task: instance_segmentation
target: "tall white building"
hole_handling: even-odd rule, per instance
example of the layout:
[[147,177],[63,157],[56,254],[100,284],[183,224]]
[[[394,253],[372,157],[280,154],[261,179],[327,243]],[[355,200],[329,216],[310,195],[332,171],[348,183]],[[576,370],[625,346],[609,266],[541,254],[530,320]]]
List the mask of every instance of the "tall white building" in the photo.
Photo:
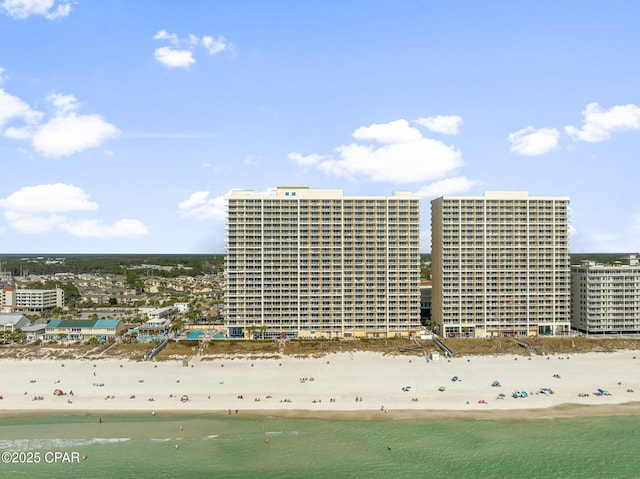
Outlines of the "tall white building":
[[436,324],[436,332],[447,337],[481,337],[554,335],[567,334],[570,330],[570,262],[568,244],[568,214],[569,198],[529,196],[527,192],[487,192],[482,196],[443,196],[432,201],[432,268],[433,290],[432,319]]
[[408,334],[418,329],[420,316],[420,292],[419,197],[409,193],[396,193],[392,196],[344,196],[342,190],[324,189],[310,189],[306,187],[279,187],[265,195],[249,191],[234,191],[227,196],[227,239],[225,265],[225,321],[232,337],[248,337],[253,334],[269,337],[285,334],[289,337],[385,337]]
[[572,327],[586,333],[608,333],[619,334],[640,332],[640,262],[635,254],[616,264],[603,264],[590,261],[584,261],[579,265],[571,265],[572,287]]

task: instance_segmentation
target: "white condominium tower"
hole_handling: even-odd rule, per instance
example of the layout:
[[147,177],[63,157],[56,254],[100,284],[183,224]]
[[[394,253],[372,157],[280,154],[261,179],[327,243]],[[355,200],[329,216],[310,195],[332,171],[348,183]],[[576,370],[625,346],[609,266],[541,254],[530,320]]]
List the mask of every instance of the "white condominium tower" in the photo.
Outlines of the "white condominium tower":
[[227,239],[225,265],[225,321],[231,337],[294,337],[331,338],[404,336],[419,328],[420,312],[419,196],[399,191],[392,196],[344,196],[342,190],[301,187],[279,187],[265,194],[248,191],[233,191],[227,197]]
[[637,255],[631,255],[613,264],[604,264],[585,260],[579,265],[571,265],[573,314],[572,323],[574,328],[586,333],[613,334],[636,334],[640,332],[640,261]]
[[567,334],[570,330],[570,262],[568,246],[568,215],[569,197],[529,196],[527,192],[485,192],[484,196],[443,196],[432,201],[432,264],[433,296],[432,317],[438,334],[448,337],[481,337],[555,335]]

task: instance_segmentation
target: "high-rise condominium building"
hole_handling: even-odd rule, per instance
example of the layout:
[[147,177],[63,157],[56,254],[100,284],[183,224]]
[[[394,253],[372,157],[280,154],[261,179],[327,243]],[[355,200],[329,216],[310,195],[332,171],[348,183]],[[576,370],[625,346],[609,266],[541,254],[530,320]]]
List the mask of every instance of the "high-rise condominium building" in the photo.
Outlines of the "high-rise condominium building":
[[249,191],[234,191],[227,196],[228,217],[225,268],[225,321],[232,337],[263,336],[348,338],[353,337],[382,337],[405,335],[419,328],[420,302],[419,197],[409,193],[396,193],[392,196],[344,196],[341,190],[300,187],[280,187],[266,194]]
[[640,261],[636,255],[632,255],[615,264],[603,264],[590,261],[584,261],[579,265],[571,265],[572,285],[572,327],[586,333],[610,334],[633,333],[640,333]]
[[568,198],[531,196],[526,192],[487,192],[482,196],[443,196],[432,201],[432,263],[433,295],[432,318],[436,325],[436,332],[447,337],[481,337],[554,335],[567,334],[570,330],[570,262],[568,246]]

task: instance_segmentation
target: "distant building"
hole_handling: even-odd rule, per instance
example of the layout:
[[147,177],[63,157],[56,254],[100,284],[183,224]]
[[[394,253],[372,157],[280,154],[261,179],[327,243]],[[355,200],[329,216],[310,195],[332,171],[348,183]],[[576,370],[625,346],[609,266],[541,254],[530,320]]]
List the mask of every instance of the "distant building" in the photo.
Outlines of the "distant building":
[[300,187],[279,187],[265,195],[251,191],[234,191],[227,196],[227,237],[225,267],[225,322],[231,337],[249,337],[252,329],[259,329],[263,337],[349,338],[406,336],[417,331],[420,325],[420,231],[419,196],[400,191],[391,196],[344,196],[341,190]]
[[640,333],[640,262],[637,255],[632,255],[617,264],[604,264],[583,260],[580,265],[571,265],[572,285],[572,326],[581,332],[599,334],[633,334]]
[[187,302],[178,302],[173,304],[173,306],[178,312],[183,314],[188,312],[191,305]]
[[431,319],[432,297],[432,285],[431,281],[422,281],[420,284],[420,303],[421,323],[424,325],[430,323]]
[[64,304],[64,291],[61,289],[48,290],[30,289],[18,289],[14,287],[7,287],[2,289],[2,299],[1,304],[3,310],[18,311],[40,312],[49,309],[62,308]]
[[149,320],[156,320],[160,319],[167,318],[170,316],[171,312],[173,309],[172,307],[163,307],[159,308],[155,308],[151,310],[146,313]]
[[48,322],[45,331],[45,340],[57,340],[78,341],[83,342],[94,337],[101,341],[107,339],[116,337],[120,332],[124,330],[124,324],[119,320],[106,319],[90,320],[69,320],[53,319]]
[[569,197],[529,196],[527,192],[502,192],[493,191],[480,196],[443,196],[432,201],[432,266],[433,300],[432,318],[435,325],[435,332],[446,337],[476,337],[562,335],[570,333],[570,263],[568,243],[568,217]]

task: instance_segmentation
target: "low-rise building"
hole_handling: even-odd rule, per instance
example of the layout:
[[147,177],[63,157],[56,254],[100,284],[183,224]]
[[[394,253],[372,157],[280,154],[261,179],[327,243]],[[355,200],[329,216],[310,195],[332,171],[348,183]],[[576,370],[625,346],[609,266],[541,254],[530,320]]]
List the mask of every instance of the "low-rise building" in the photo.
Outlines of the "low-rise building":
[[116,337],[124,328],[123,323],[119,320],[106,319],[90,320],[73,320],[51,319],[46,327],[45,334],[45,340],[59,340],[80,341],[82,342],[95,337],[100,341]]
[[0,313],[0,328],[1,330],[13,333],[17,330],[21,330],[25,327],[31,325],[30,321],[27,317],[22,314],[18,313]]
[[159,308],[155,308],[147,312],[147,317],[151,320],[156,320],[160,319],[167,318],[170,316],[171,312],[173,309],[172,307],[163,307]]
[[137,335],[137,341],[157,341],[166,339],[169,335],[171,327],[171,322],[167,319],[150,319],[145,323],[135,328],[134,331]]
[[39,340],[44,338],[46,331],[46,326],[45,322],[40,324],[35,324],[23,327],[22,331],[25,335],[26,342],[31,342]]
[[177,302],[172,306],[180,313],[185,313],[189,311],[190,305],[188,302]]

